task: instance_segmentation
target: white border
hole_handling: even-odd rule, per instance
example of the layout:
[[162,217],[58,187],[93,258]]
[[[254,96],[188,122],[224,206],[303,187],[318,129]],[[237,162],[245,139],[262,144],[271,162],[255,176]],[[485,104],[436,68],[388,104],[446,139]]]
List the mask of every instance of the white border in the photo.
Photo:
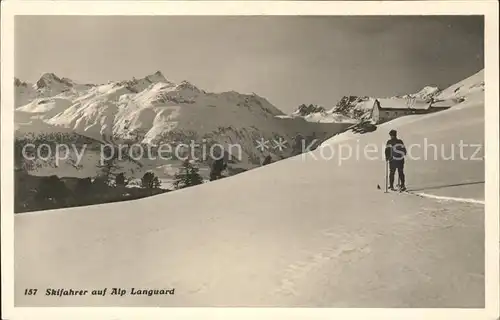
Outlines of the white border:
[[[156,1],[18,1],[2,2],[1,19],[1,72],[2,76],[1,87],[1,152],[2,272],[2,315],[4,319],[142,319],[182,317],[244,319],[284,317],[298,319],[366,318],[373,319],[499,319],[499,307],[499,209],[499,135],[498,26],[498,5],[496,1],[486,1],[410,1],[392,2],[372,1],[368,2],[264,1],[195,1],[191,2],[173,1],[164,2]],[[265,308],[13,308],[13,203],[12,199],[13,173],[13,114],[14,42],[13,25],[14,15],[30,15],[240,15],[435,15],[467,15],[476,14],[485,15],[485,53],[486,103],[485,146],[487,155],[485,207],[486,258],[486,305],[485,309],[393,309]]]

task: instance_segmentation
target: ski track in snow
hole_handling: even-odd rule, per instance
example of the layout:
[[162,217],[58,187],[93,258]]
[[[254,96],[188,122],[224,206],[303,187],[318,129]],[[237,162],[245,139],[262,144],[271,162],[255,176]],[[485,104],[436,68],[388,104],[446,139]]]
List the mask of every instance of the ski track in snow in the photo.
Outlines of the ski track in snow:
[[[369,243],[365,238],[364,240],[365,244],[360,246],[360,244],[353,241],[346,242],[339,245],[323,248],[316,253],[312,253],[304,260],[297,261],[289,265],[285,270],[280,284],[276,290],[276,293],[287,295],[299,296],[299,291],[296,284],[299,281],[307,279],[308,275],[318,269],[332,260],[337,259],[344,255],[350,255],[350,263],[355,262],[357,257],[364,253],[369,252]],[[326,238],[325,242],[329,240]]]
[[461,202],[479,204],[485,205],[485,201],[469,198],[463,198],[453,197],[441,196],[424,193],[420,193],[408,191],[408,193],[414,195],[426,198],[436,199],[437,200],[450,201]]

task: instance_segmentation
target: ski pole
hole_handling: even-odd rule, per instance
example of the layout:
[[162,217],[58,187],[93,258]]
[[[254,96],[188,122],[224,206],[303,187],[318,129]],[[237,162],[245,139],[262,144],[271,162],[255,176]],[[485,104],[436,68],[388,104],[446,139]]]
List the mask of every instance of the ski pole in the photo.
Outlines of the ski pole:
[[388,161],[386,161],[385,170],[385,191],[387,194],[388,190],[388,180],[387,182],[388,178]]

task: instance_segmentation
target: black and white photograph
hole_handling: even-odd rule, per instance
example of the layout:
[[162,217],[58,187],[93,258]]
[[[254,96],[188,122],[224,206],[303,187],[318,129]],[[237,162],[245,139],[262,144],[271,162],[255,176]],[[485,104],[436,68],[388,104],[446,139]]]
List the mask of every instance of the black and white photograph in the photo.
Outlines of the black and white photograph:
[[[39,307],[168,307],[317,308],[396,308],[484,310],[484,320],[498,312],[498,302],[489,302],[498,292],[498,101],[487,99],[489,92],[498,100],[498,54],[486,58],[487,47],[498,45],[498,29],[487,37],[487,13],[422,14],[415,5],[415,14],[359,14],[347,13],[283,14],[172,14],[160,11],[153,14],[25,14],[10,12],[13,61],[7,58],[2,24],[2,221],[12,221],[12,308]],[[489,8],[498,27],[498,8],[483,0],[481,8]]]

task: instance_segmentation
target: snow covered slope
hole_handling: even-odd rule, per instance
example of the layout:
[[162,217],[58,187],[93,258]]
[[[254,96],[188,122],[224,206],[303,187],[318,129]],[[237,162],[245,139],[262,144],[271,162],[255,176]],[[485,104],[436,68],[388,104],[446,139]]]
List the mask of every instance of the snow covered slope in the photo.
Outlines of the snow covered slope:
[[[484,308],[484,206],[480,204],[445,201],[404,194],[384,193],[375,187],[384,183],[383,148],[390,128],[396,128],[407,145],[427,142],[443,146],[445,151],[458,143],[480,144],[484,142],[484,100],[476,96],[446,111],[422,116],[408,116],[385,124],[373,132],[360,135],[347,133],[336,136],[311,153],[294,157],[232,177],[207,184],[130,202],[15,215],[15,306],[264,306],[329,307],[429,307]],[[483,199],[484,160],[445,160],[439,152],[437,159],[408,159],[406,168],[408,187],[416,192],[431,194],[447,190],[452,197]],[[46,295],[26,296],[23,290],[30,288],[125,288],[129,294],[131,288],[176,289],[173,296],[115,295],[54,298]],[[367,156],[356,157],[356,150],[363,150],[369,143],[383,147]],[[475,149],[466,149],[464,155],[470,158]],[[343,150],[332,157],[331,150]],[[346,157],[350,145],[352,157]]]
[[453,85],[442,91],[437,95],[435,97],[436,100],[445,100],[465,98],[470,98],[480,96],[484,94],[485,79],[484,76],[484,68],[475,74]]

